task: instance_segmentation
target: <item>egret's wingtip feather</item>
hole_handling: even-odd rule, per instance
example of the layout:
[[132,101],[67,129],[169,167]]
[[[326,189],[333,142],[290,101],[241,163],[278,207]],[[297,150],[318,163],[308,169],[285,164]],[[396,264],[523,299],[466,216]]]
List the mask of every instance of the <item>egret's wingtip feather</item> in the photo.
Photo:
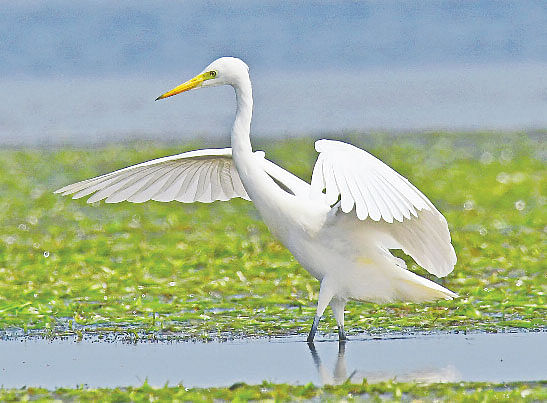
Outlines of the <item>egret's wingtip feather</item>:
[[461,297],[456,293],[452,291],[445,288],[444,289],[446,294],[445,295],[445,300],[452,300],[456,298],[457,298]]
[[55,194],[63,194],[65,195],[71,193],[70,191],[72,188],[74,184],[69,184],[71,185],[67,185],[58,189],[53,192]]
[[91,204],[102,200],[106,198],[106,196],[103,196],[98,193],[97,193],[93,195],[88,199],[87,198],[87,203]]

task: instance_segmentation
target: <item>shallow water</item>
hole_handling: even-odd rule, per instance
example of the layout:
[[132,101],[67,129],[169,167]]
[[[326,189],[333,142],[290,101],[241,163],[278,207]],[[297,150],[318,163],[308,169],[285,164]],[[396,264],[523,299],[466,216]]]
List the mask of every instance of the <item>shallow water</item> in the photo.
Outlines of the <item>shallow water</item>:
[[0,386],[7,387],[40,386],[50,388],[83,385],[90,387],[140,386],[146,379],[152,386],[174,385],[180,383],[187,387],[226,386],[239,382],[257,384],[264,380],[295,384],[334,384],[346,381],[361,382],[364,377],[371,383],[385,380],[435,382],[480,381],[501,382],[547,380],[547,332],[534,333],[460,334],[444,334],[375,338],[354,338],[343,345],[334,340],[320,340],[311,347],[299,337],[272,339],[250,339],[226,342],[197,343],[187,342],[141,342],[132,344],[116,341],[85,340],[78,342],[73,338],[50,341],[39,339],[0,340]]

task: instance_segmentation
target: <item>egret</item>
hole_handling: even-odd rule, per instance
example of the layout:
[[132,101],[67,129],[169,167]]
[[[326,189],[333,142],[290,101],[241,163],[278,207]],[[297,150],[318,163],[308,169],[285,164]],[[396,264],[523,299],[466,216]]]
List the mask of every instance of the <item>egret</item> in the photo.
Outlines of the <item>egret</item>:
[[87,201],[91,203],[105,199],[106,203],[130,202],[139,203],[151,200],[166,202],[175,200],[183,203],[223,201],[237,197],[252,201],[273,235],[285,245],[303,267],[321,283],[315,315],[307,340],[313,342],[319,321],[329,304],[337,323],[340,341],[346,339],[344,328],[344,307],[349,300],[385,303],[396,301],[423,302],[458,297],[453,292],[408,270],[404,261],[392,255],[390,249],[401,249],[431,274],[442,277],[452,272],[457,260],[445,218],[424,195],[405,178],[366,151],[344,142],[322,139],[314,144],[319,155],[309,184],[265,158],[264,152],[253,151],[250,140],[250,129],[253,106],[252,89],[248,66],[239,58],[223,57],[214,61],[198,75],[160,96],[156,101],[193,89],[225,85],[233,86],[237,107],[231,134],[231,148],[197,150],[152,160],[63,187],[55,192],[65,195],[72,194],[74,199],[91,195]]

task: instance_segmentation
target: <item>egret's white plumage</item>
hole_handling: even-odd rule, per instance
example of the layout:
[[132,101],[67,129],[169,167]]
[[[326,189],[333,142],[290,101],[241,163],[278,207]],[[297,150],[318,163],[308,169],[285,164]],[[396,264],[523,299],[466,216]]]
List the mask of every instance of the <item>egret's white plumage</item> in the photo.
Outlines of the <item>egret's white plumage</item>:
[[287,247],[306,270],[321,282],[317,312],[307,341],[312,341],[320,318],[329,303],[338,322],[340,339],[346,338],[343,328],[345,303],[350,299],[383,303],[397,300],[419,302],[453,298],[457,294],[406,269],[404,261],[391,255],[389,249],[401,249],[429,272],[442,278],[453,270],[456,260],[446,220],[427,198],[405,178],[366,151],[340,141],[320,140],[315,143],[316,150],[320,153],[312,175],[311,185],[266,159],[263,152],[253,152],[249,138],[253,103],[251,83],[247,65],[239,59],[226,57],[212,62],[202,73],[158,98],[164,98],[194,88],[230,84],[236,92],[237,110],[231,134],[232,148],[193,151],[146,162],[60,188],[56,193],[71,194],[76,198],[92,195],[87,202],[93,202],[105,199],[106,203],[155,201],[208,202],[239,197],[253,201],[272,233]]
[[76,199],[93,194],[87,201],[91,203],[105,199],[105,203],[117,203],[123,201],[139,203],[151,200],[164,202],[177,201],[190,203],[197,201],[208,203],[218,200],[225,201],[235,197],[239,197],[250,200],[241,182],[233,161],[231,148],[223,149],[209,149],[193,151],[149,161],[63,187],[55,192],[65,195],[74,194],[72,198]]

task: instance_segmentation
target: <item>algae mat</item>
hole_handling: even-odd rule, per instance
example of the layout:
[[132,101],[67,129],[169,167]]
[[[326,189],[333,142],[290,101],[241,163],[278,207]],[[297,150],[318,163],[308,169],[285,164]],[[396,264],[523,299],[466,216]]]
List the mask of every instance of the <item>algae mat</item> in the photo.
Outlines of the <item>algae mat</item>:
[[[109,332],[130,332],[142,338],[162,334],[185,339],[306,334],[313,316],[319,285],[266,230],[251,203],[240,200],[202,204],[158,203],[106,205],[102,203],[92,205],[51,194],[59,186],[138,162],[199,147],[131,144],[82,149],[5,149],[0,151],[0,313],[0,326],[9,333],[41,332],[52,335]],[[369,150],[406,176],[431,199],[447,218],[459,261],[453,273],[439,282],[461,295],[459,300],[420,305],[402,303],[383,305],[352,303],[347,306],[346,325],[350,335],[423,330],[496,330],[516,328],[545,329],[546,272],[544,251],[546,231],[544,134],[502,133],[424,133],[394,136],[378,134],[350,135],[344,139]],[[311,139],[288,140],[259,144],[273,160],[307,180],[316,157]],[[329,310],[319,330],[331,334],[335,329]],[[407,258],[408,266],[422,275],[429,276]]]

